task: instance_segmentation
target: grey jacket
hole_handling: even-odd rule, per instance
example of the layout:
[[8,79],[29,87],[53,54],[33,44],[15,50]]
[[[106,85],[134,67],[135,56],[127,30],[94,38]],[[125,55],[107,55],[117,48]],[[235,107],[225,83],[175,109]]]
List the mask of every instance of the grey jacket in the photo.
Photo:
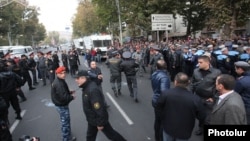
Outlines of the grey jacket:
[[245,125],[247,124],[246,113],[243,101],[241,97],[238,93],[234,92],[224,98],[219,104],[215,104],[213,109],[209,117],[209,124],[214,125]]

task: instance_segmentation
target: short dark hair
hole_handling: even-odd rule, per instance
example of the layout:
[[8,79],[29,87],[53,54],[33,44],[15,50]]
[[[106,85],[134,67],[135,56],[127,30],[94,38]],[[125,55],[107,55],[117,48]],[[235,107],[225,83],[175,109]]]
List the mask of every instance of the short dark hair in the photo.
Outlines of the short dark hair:
[[232,75],[226,74],[222,74],[218,76],[217,79],[218,84],[220,84],[224,86],[224,89],[229,90],[233,90],[235,86],[235,79]]
[[158,70],[166,70],[167,68],[166,62],[162,59],[161,59],[156,62],[156,66]]
[[198,60],[201,59],[207,62],[210,62],[210,58],[209,57],[205,55],[202,55],[198,57]]
[[175,77],[175,81],[177,82],[176,86],[185,87],[187,87],[189,84],[189,79],[188,75],[182,72],[178,72],[180,73],[177,73]]

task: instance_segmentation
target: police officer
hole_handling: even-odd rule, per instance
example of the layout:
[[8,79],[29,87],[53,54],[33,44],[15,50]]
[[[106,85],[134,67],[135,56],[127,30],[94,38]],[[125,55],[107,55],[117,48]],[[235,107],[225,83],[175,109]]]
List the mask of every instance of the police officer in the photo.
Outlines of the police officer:
[[131,98],[132,96],[137,104],[138,101],[138,91],[136,75],[136,68],[140,67],[139,66],[139,65],[135,60],[131,58],[131,53],[128,51],[125,52],[124,51],[122,55],[124,59],[120,65],[121,71],[123,71],[125,73],[128,86]]
[[151,75],[156,69],[156,62],[161,59],[164,59],[162,54],[160,52],[160,47],[159,49],[158,45],[154,45],[152,46],[151,47],[151,48],[153,52],[152,51],[153,55],[151,59],[150,57],[150,61],[149,64],[151,67]]
[[221,49],[222,54],[218,55],[217,58],[217,66],[219,70],[220,68],[221,73],[226,74],[231,74],[231,72],[233,65],[229,56],[228,55],[228,48],[225,47]]
[[33,85],[37,85],[38,84],[37,79],[37,73],[36,72],[37,68],[36,70],[37,65],[36,61],[34,59],[34,53],[33,52],[30,54],[29,55],[28,63],[30,64],[28,64],[30,69],[32,73],[33,79]]
[[[19,76],[15,73],[6,69],[6,62],[2,60],[0,62],[0,95],[5,101],[8,107],[10,106],[9,103],[15,99],[15,104],[18,104],[12,107],[16,109],[15,110],[17,115],[17,119],[21,119],[21,115],[20,114],[21,110],[19,106],[18,108],[19,104],[16,95],[16,88],[23,86],[23,81],[20,76]],[[3,111],[1,111],[1,118],[3,122],[8,125],[8,110],[6,109]]]
[[113,91],[115,96],[121,95],[121,74],[120,65],[122,61],[121,58],[120,53],[119,55],[118,51],[114,51],[113,53],[112,51],[112,58],[108,59],[106,63],[107,66],[108,64],[110,71],[110,79],[111,87]]
[[98,131],[102,131],[106,136],[108,138],[113,141],[127,141],[118,132],[114,130],[109,122],[107,109],[105,108],[104,101],[102,94],[100,90],[94,81],[90,81],[88,72],[85,70],[80,70],[76,76],[75,75],[76,80],[75,80],[80,88],[82,88],[82,99],[84,112],[88,123],[86,141],[95,141]]
[[41,77],[43,81],[43,86],[47,85],[46,84],[46,76],[47,72],[46,59],[44,56],[44,53],[42,52],[38,52],[38,58],[39,56],[37,67],[38,65],[38,69],[40,73]]
[[236,82],[235,88],[234,90],[241,95],[242,98],[245,105],[246,112],[247,116],[247,124],[250,125],[250,71],[250,65],[246,62],[242,61],[238,61],[234,63],[235,67],[235,70],[239,77],[238,78]]
[[47,71],[48,77],[50,81],[50,84],[52,84],[55,78],[55,65],[52,58],[51,51],[49,51],[48,53],[47,51],[47,56],[46,61]]
[[74,52],[75,51],[70,51],[70,53],[68,59],[69,59],[70,71],[71,76],[74,76],[76,73],[78,69],[78,66],[77,61],[78,63],[77,57]]
[[28,64],[27,56],[23,54],[22,56],[21,54],[21,58],[19,64],[19,65],[23,79],[24,79],[24,82],[28,81],[26,82],[28,82],[29,90],[33,90],[35,89],[32,85],[32,81],[31,77],[29,73],[30,68]]

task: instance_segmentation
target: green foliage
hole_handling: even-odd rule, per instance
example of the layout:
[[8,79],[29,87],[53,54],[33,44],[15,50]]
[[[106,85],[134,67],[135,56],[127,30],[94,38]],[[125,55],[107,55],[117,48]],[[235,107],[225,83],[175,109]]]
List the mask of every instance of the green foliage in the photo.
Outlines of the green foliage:
[[24,45],[32,45],[32,43],[38,43],[44,39],[46,35],[46,31],[43,25],[39,23],[38,17],[39,13],[38,12],[38,8],[29,6],[25,7],[24,6],[14,2],[10,4],[0,8],[0,33],[3,44],[1,45],[8,45],[9,43],[4,41],[6,41],[8,41],[8,33],[13,45],[17,44],[18,43]]

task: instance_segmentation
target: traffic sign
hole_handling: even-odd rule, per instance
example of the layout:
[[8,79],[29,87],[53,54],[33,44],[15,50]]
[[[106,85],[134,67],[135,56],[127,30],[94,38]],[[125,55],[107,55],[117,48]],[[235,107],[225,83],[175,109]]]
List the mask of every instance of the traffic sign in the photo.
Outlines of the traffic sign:
[[173,25],[171,24],[173,23],[152,23],[152,31],[157,31],[164,30],[164,31],[168,30],[172,30]]
[[151,22],[154,23],[173,23],[173,14],[151,14]]

